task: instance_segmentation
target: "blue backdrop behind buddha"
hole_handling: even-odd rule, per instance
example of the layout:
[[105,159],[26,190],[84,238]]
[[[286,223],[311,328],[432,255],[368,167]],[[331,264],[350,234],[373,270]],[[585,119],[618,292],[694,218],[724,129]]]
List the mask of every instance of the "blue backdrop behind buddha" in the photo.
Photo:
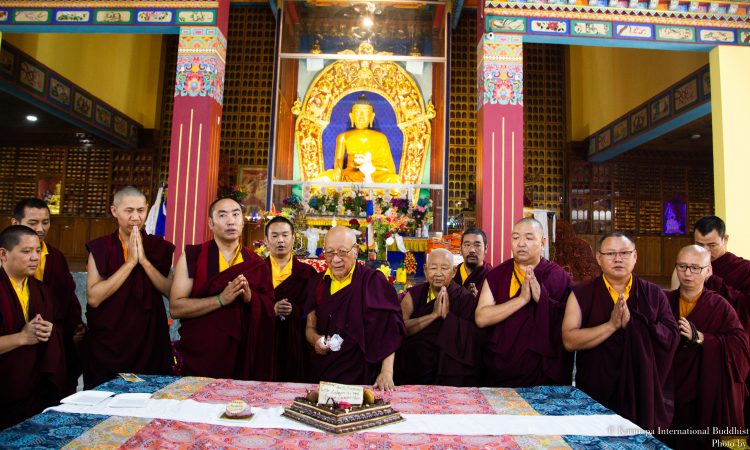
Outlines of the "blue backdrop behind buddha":
[[371,129],[381,132],[386,136],[397,172],[399,171],[403,144],[403,134],[397,125],[395,113],[389,102],[377,93],[366,91],[357,91],[344,96],[333,108],[330,122],[323,132],[322,139],[324,166],[327,171],[334,168],[336,140],[340,133],[353,129],[349,115],[355,103],[363,93],[367,100],[372,106],[375,114],[375,118]]

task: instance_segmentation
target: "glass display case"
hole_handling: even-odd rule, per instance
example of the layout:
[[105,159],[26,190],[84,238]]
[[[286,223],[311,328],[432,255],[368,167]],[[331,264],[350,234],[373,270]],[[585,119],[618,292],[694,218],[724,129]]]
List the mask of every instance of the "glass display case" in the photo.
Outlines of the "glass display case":
[[407,215],[412,219],[407,235],[415,236],[445,229],[447,206],[447,159],[448,75],[448,12],[445,2],[418,2],[284,1],[280,6],[277,52],[272,151],[269,164],[267,201],[277,209],[303,203],[309,223],[326,224],[326,217],[335,216],[340,220],[365,219],[390,207],[393,214]]

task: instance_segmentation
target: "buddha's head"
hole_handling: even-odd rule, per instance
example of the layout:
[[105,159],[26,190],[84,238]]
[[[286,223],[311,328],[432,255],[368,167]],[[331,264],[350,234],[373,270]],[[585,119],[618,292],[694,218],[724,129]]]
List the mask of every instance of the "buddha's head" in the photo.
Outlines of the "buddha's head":
[[358,129],[364,129],[372,126],[375,116],[373,107],[366,98],[363,93],[353,105],[350,115],[350,121],[352,126]]

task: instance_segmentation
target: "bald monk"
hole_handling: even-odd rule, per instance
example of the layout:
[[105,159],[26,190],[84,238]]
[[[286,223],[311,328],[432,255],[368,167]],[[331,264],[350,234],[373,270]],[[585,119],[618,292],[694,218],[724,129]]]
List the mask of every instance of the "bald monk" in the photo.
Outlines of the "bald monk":
[[486,276],[492,268],[491,264],[485,262],[486,251],[488,245],[485,233],[481,229],[474,228],[465,230],[462,235],[461,242],[461,254],[463,258],[463,262],[459,265],[454,278],[455,281],[470,291],[475,297],[479,297],[479,290],[483,285]]
[[[328,381],[349,384],[373,384],[382,390],[394,390],[393,376],[395,351],[399,348],[406,332],[396,291],[381,272],[356,263],[358,248],[355,234],[350,228],[338,226],[330,229],[326,235],[323,254],[328,264],[327,272],[316,275],[311,281],[306,308],[306,339],[314,353],[311,357],[311,373],[313,382]],[[330,339],[336,335],[344,340],[339,349]]]
[[[668,296],[674,316],[678,322],[682,342],[675,355],[672,369],[675,389],[675,412],[671,429],[683,429],[744,428],[743,410],[745,397],[745,382],[750,366],[750,351],[747,337],[735,312],[727,301],[716,293],[704,288],[704,282],[711,274],[710,253],[700,246],[692,245],[681,249],[677,256],[675,265],[680,285],[679,289],[669,292]],[[676,448],[710,448],[712,439],[721,439],[721,433],[710,435],[667,435],[667,443]]]
[[146,197],[136,188],[128,186],[115,193],[110,210],[119,225],[115,232],[90,241],[86,246],[89,252],[87,267],[87,321],[89,329],[84,337],[83,346],[86,361],[84,367],[84,387],[89,389],[113,378],[120,372],[132,372],[148,374],[172,374],[173,359],[166,312],[162,296],[168,294],[172,284],[171,263],[174,246],[160,237],[146,234],[142,229],[148,208]]
[[645,429],[667,428],[671,423],[673,411],[673,392],[669,377],[672,361],[679,339],[678,327],[665,294],[658,286],[643,280],[632,273],[638,256],[633,241],[621,232],[611,232],[600,238],[596,258],[603,275],[574,287],[568,299],[562,329],[563,342],[567,350],[576,352],[576,386],[600,403]]
[[67,260],[61,251],[45,242],[48,233],[51,225],[50,211],[46,202],[37,198],[27,198],[18,202],[14,208],[11,223],[15,225],[24,225],[34,230],[40,238],[41,244],[41,250],[40,259],[34,277],[48,287],[50,291],[54,293],[53,302],[55,307],[54,322],[59,324],[63,344],[65,349],[67,381],[64,394],[68,395],[75,392],[81,372],[78,345],[81,341],[85,332],[85,327],[82,321],[82,314],[81,305],[76,294],[76,285],[69,268]]
[[0,430],[18,423],[50,406],[57,404],[63,393],[66,381],[64,352],[59,331],[51,322],[54,312],[54,299],[43,283],[33,278],[40,260],[41,242],[35,231],[23,225],[12,225],[0,233],[0,346]]
[[295,234],[294,225],[286,217],[278,216],[271,219],[265,226],[266,244],[270,254],[266,261],[272,276],[275,298],[274,310],[276,317],[274,347],[274,358],[276,362],[276,381],[291,382],[305,382],[308,378],[309,354],[304,335],[304,323],[302,314],[306,299],[308,281],[318,273],[312,266],[302,263],[292,255]]
[[214,236],[212,240],[196,245],[188,245],[177,264],[174,283],[170,296],[170,312],[173,317],[181,319],[179,349],[184,361],[183,374],[211,377],[266,381],[272,381],[274,365],[272,348],[274,317],[274,301],[270,270],[262,259],[240,243],[244,224],[244,216],[239,203],[229,198],[216,199],[210,206],[208,225]]
[[401,303],[402,313],[408,335],[396,355],[396,383],[401,384],[468,386],[478,386],[479,335],[474,320],[474,311],[476,307],[476,297],[452,279],[456,270],[453,264],[453,254],[445,249],[435,249],[428,256],[424,267],[427,282],[409,288]]
[[541,253],[546,241],[541,224],[533,218],[524,218],[515,223],[512,233],[512,258],[491,270],[487,276],[480,295],[474,319],[478,327],[487,328],[488,336],[482,352],[484,367],[484,386],[517,387],[553,384],[569,384],[572,376],[572,356],[564,351],[561,340],[560,330],[566,299],[570,291],[571,280],[569,275],[557,265],[543,258]]

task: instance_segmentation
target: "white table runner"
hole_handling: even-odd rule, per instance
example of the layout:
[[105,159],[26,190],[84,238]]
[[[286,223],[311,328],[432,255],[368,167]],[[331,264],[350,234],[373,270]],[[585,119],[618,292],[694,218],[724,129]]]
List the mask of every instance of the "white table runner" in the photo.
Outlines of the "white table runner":
[[[617,415],[585,415],[547,416],[472,414],[402,414],[406,421],[380,427],[360,432],[445,434],[454,435],[574,435],[597,436],[626,436],[645,433],[645,431],[630,421]],[[225,408],[225,404],[202,403],[191,400],[164,400],[150,399],[144,408],[115,408],[108,406],[114,399],[108,399],[98,405],[90,406],[64,404],[47,409],[67,413],[94,414],[171,420],[250,428],[275,428],[319,432],[320,430],[281,416],[284,407],[259,408],[253,407],[254,417],[249,421],[226,420],[220,418]]]

